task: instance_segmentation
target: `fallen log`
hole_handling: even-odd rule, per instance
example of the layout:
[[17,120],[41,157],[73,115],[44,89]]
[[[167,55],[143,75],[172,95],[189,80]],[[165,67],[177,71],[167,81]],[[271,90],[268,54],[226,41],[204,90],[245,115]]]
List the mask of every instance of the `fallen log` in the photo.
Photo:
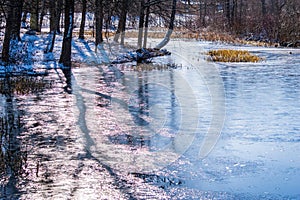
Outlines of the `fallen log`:
[[133,52],[129,52],[117,58],[116,60],[112,61],[112,64],[118,64],[130,62],[134,62],[141,63],[145,62],[149,59],[156,57],[168,55],[171,55],[171,52],[170,52],[165,49],[147,48],[140,48],[142,49],[137,49],[137,50]]

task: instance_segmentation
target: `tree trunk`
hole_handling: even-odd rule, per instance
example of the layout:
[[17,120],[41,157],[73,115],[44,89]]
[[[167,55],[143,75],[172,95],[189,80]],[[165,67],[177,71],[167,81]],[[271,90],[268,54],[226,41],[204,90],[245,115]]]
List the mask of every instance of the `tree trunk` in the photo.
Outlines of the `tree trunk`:
[[64,29],[64,35],[62,47],[62,50],[60,58],[59,63],[63,64],[66,67],[71,67],[71,49],[72,37],[74,13],[74,0],[65,0],[65,10]]
[[81,15],[82,17],[80,27],[79,35],[79,39],[84,39],[84,34],[85,26],[86,16],[87,0],[82,0],[82,11]]
[[202,24],[204,28],[205,26],[205,29],[207,25],[206,24],[207,9],[207,0],[205,0],[204,3],[204,14],[202,20]]
[[242,26],[243,17],[244,9],[244,0],[240,0],[239,16],[239,24],[241,28]]
[[140,8],[139,21],[139,25],[138,40],[138,48],[141,48],[142,46],[143,35],[144,19],[145,15],[144,11],[145,7],[144,6],[145,2],[144,0],[140,0]]
[[232,28],[233,25],[232,20],[232,7],[231,2],[230,0],[226,0],[225,3],[225,12],[229,27],[230,28]]
[[30,30],[37,31],[38,31],[38,16],[39,4],[39,0],[32,0],[32,4],[30,14]]
[[[62,6],[62,2],[61,1],[57,2],[53,1],[50,1],[50,31],[49,36],[50,40],[45,51],[45,53],[53,52],[54,45],[55,43],[56,33],[58,32],[59,28],[59,24],[61,12],[60,7]],[[53,10],[52,8],[51,6],[53,6]]]
[[276,23],[275,25],[276,29],[275,34],[275,38],[278,42],[282,42],[281,34],[282,30],[282,21],[281,16],[282,18],[282,13],[283,9],[286,4],[286,1],[275,0],[274,3],[275,1],[275,23]]
[[122,3],[122,8],[120,18],[118,25],[117,32],[116,30],[116,35],[114,37],[114,41],[117,42],[118,42],[120,36],[121,34],[121,44],[124,45],[124,41],[126,25],[126,20],[128,9],[128,2],[127,0],[123,0]]
[[49,33],[49,39],[50,39],[45,51],[43,52],[48,53],[53,52],[53,50],[55,42],[56,35],[56,31],[53,31]]
[[[22,21],[21,27],[24,28],[29,28],[27,22],[26,24],[27,20],[27,16],[29,12],[30,14],[31,7],[30,3],[28,1],[24,0],[23,1],[23,8],[22,12],[23,12],[21,23]],[[1,5],[1,9],[3,10],[3,6],[2,8],[3,5]]]
[[146,12],[145,20],[145,24],[144,39],[143,48],[146,48],[147,46],[148,29],[149,23],[150,8],[150,6],[148,6]]
[[63,20],[61,15],[62,11],[63,4],[63,0],[58,0],[56,4],[56,11],[57,15],[56,18],[57,16],[56,21],[57,25],[56,26],[56,31],[57,33],[61,33],[60,28],[60,21]]
[[27,28],[26,25],[27,27],[26,22],[28,12],[26,11],[24,11],[21,22],[22,22],[21,27],[23,28]]
[[50,3],[50,32],[51,32],[55,31],[59,33],[60,31],[59,26],[61,14],[62,2],[64,1],[60,0],[51,0]]
[[38,28],[39,30],[37,31],[41,32],[43,21],[45,14],[45,0],[42,0],[42,4],[40,16],[39,27]]
[[103,29],[103,0],[96,0],[95,2],[96,6],[95,4],[96,9],[95,13],[96,21],[96,42],[95,44],[96,48],[96,52],[97,50],[97,46],[103,42],[103,33],[102,35]]
[[164,47],[166,45],[167,45],[173,32],[174,26],[175,17],[176,13],[176,6],[177,0],[173,0],[172,6],[172,10],[169,26],[169,28],[164,38],[155,48],[160,49]]
[[20,30],[22,14],[23,0],[15,0],[13,1],[9,1],[7,7],[8,5],[8,10],[6,22],[5,36],[4,39],[2,51],[2,60],[7,64],[10,60],[10,47],[11,49],[10,42],[13,40],[20,40]]
[[110,4],[107,3],[107,1],[104,1],[103,6],[104,4],[106,9],[107,10],[103,11],[105,15],[104,14],[104,19],[103,19],[105,22],[105,31],[104,36],[105,34],[105,38],[108,42],[109,38],[109,29],[110,29],[112,25],[111,21],[113,10],[115,5],[114,3]]
[[14,0],[17,2],[18,6],[19,7],[14,8],[16,13],[15,12],[16,17],[15,24],[13,26],[13,33],[15,33],[19,41],[20,39],[21,41],[20,34],[21,26],[22,12],[24,0]]
[[52,0],[52,2],[51,0],[49,4],[50,18],[50,32],[55,31],[56,29],[56,22],[57,18],[56,13],[56,0]]
[[265,0],[261,0],[262,9],[262,13],[263,17],[265,16],[267,11],[266,8],[266,4]]
[[237,0],[233,0],[233,2],[231,12],[231,22],[234,27],[236,25],[237,17]]

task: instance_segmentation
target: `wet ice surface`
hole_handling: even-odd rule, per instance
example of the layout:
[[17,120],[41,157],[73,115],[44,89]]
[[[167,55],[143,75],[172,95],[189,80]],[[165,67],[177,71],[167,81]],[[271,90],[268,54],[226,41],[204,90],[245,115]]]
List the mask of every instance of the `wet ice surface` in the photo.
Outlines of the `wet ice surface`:
[[[243,63],[231,64],[210,64],[202,60],[203,52],[212,48],[228,48],[228,46],[192,41],[174,41],[167,48],[173,53],[172,57],[156,58],[155,62],[164,64],[168,62],[177,64],[177,69],[137,71],[126,65],[111,66],[85,65],[75,66],[71,78],[71,88],[66,87],[66,78],[61,70],[50,70],[47,79],[54,80],[53,87],[40,93],[27,96],[16,96],[13,106],[21,113],[24,126],[19,138],[23,152],[28,153],[21,175],[13,179],[1,172],[1,199],[49,199],[213,199],[300,199],[297,185],[300,179],[300,144],[300,126],[299,122],[300,110],[300,73],[299,69],[300,57],[300,50],[280,50],[276,49],[243,47],[265,58],[264,62],[252,64]],[[225,90],[219,95],[213,94],[213,98],[221,98],[224,93],[226,117],[220,138],[208,156],[200,159],[198,155],[213,118],[214,108],[212,101],[211,86],[220,79]],[[210,67],[216,67],[218,74],[208,73]],[[5,98],[1,96],[2,102],[5,103]],[[222,99],[216,99],[222,105]]]
[[[300,50],[257,48],[243,47],[265,58],[264,62],[252,64],[239,63],[235,64],[215,64],[223,80],[226,99],[226,117],[221,137],[211,154],[202,160],[192,159],[195,151],[191,148],[186,154],[191,165],[178,173],[184,177],[190,177],[186,182],[186,188],[193,188],[201,191],[212,191],[212,197],[220,191],[229,194],[218,198],[223,199],[300,199],[298,183],[300,179],[300,159],[297,153],[300,149],[299,141],[300,131],[299,117],[300,113],[300,73],[299,69],[300,57]],[[242,48],[232,46],[199,44],[204,49],[227,48]]]

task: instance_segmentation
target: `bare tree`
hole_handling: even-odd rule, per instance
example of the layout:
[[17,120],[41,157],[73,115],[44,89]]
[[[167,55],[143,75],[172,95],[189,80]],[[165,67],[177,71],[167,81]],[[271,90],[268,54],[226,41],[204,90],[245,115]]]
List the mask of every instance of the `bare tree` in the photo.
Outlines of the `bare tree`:
[[[203,11],[202,22],[203,27],[206,27],[206,23],[207,9],[207,0],[205,0],[204,3]],[[200,2],[200,7],[202,5]]]
[[23,5],[22,13],[23,11],[23,13],[21,21],[22,24],[21,25],[22,28],[27,28],[27,16],[29,12],[30,14],[30,5],[28,1],[29,0],[24,0]]
[[82,0],[82,6],[81,21],[79,33],[79,39],[84,39],[84,32],[85,28],[86,14],[87,4],[87,0]]
[[31,4],[30,19],[30,29],[34,31],[38,31],[38,25],[39,9],[39,0],[32,0]]
[[167,45],[173,32],[174,26],[175,17],[176,13],[176,6],[177,0],[173,0],[172,3],[172,11],[169,24],[168,30],[165,36],[162,41],[158,44],[157,44],[155,48],[160,49],[164,47],[166,45]]
[[47,0],[42,0],[41,9],[39,20],[39,22],[38,31],[41,32],[43,21],[45,14],[46,14],[45,9],[45,1]]
[[124,41],[126,25],[126,20],[128,9],[128,4],[131,3],[127,0],[122,0],[122,4],[119,22],[118,21],[118,26],[115,37],[114,36],[114,41],[117,42],[118,42],[120,36],[121,34],[121,44],[124,45]]
[[146,48],[147,46],[148,31],[149,25],[149,20],[150,10],[150,6],[148,6],[146,10],[145,21],[145,26],[144,35],[144,39],[143,48]]
[[10,61],[10,48],[14,48],[11,45],[11,41],[14,40],[20,40],[20,28],[21,24],[22,12],[23,0],[16,0],[12,1],[8,1],[7,6],[8,10],[7,14],[6,23],[5,35],[3,44],[2,53],[2,60],[7,63]]
[[235,23],[235,19],[236,5],[237,1],[235,0],[225,0],[225,7],[226,17],[228,21],[229,28],[233,28],[233,27]]
[[97,52],[97,46],[103,42],[103,20],[104,16],[103,11],[103,0],[95,0],[95,9],[96,27],[96,43],[95,41],[96,50]]
[[63,64],[66,67],[71,67],[71,60],[72,34],[73,30],[74,12],[74,0],[65,0],[65,10],[64,15],[65,13],[64,26],[64,34],[62,47],[62,51],[60,57],[59,63]]
[[275,25],[276,27],[275,38],[277,41],[281,41],[282,37],[281,39],[282,23],[282,17],[281,19],[283,9],[286,3],[286,1],[284,0],[285,1],[280,0],[276,0],[274,1],[275,5],[275,17],[276,15],[275,19],[276,25]]
[[62,0],[50,0],[50,32],[59,32],[59,25],[61,13],[62,7]]
[[139,21],[138,39],[138,45],[137,43],[138,48],[141,48],[142,46],[142,42],[144,29],[144,25],[145,11],[145,0],[140,0]]
[[266,6],[266,0],[261,0],[262,11],[262,15],[265,16],[267,11]]
[[50,40],[45,51],[47,53],[52,52],[54,47],[56,35],[59,29],[59,24],[61,12],[62,1],[58,0],[53,0],[51,1],[50,2],[50,31],[49,36]]

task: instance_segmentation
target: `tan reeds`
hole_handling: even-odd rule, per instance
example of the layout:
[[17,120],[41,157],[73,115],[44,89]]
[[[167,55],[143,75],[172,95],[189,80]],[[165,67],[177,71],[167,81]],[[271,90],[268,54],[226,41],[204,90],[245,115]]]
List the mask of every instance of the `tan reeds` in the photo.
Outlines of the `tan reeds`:
[[222,49],[220,50],[212,50],[207,53],[210,57],[209,56],[209,60],[216,62],[258,62],[262,59],[261,58],[255,55],[250,54],[250,52],[245,50],[236,50]]

